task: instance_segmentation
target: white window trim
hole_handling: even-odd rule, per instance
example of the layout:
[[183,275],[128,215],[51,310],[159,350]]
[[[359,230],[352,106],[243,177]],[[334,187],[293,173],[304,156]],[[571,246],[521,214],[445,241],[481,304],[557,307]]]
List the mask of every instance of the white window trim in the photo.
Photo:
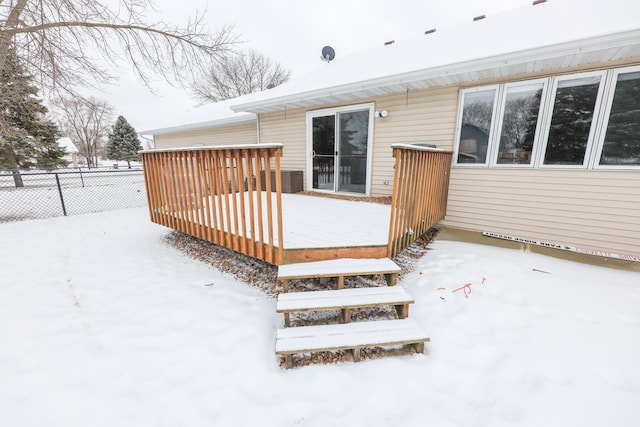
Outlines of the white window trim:
[[[490,167],[511,169],[516,168],[532,169],[536,166],[541,144],[541,134],[544,127],[544,123],[546,116],[546,109],[548,94],[549,78],[540,78],[536,79],[523,81],[503,84],[501,95],[499,99],[500,107],[498,111],[499,119],[496,127],[495,140],[489,143],[492,144],[491,155]],[[539,83],[543,84],[537,123],[534,137],[530,164],[502,164],[498,163],[498,157],[500,142],[500,137],[504,119],[504,112],[506,104],[508,89],[514,87],[534,85]]]
[[640,165],[600,165],[601,156],[603,151],[606,134],[614,99],[615,89],[616,89],[618,76],[621,74],[640,72],[640,66],[633,66],[610,70],[610,75],[607,82],[606,98],[603,102],[604,112],[599,123],[598,133],[594,147],[593,153],[589,167],[593,169],[602,170],[636,170],[640,169]]
[[[454,166],[459,167],[484,168],[489,167],[492,148],[493,135],[495,134],[496,124],[496,120],[495,119],[497,111],[501,85],[488,85],[461,90],[459,98],[458,115],[456,129],[456,135],[453,158]],[[462,128],[464,101],[465,94],[484,91],[488,91],[489,90],[495,90],[492,113],[492,119],[491,126],[489,130],[487,153],[484,163],[458,163],[459,147]]]
[[[545,115],[547,119],[541,135],[542,141],[541,147],[537,159],[537,167],[544,169],[586,169],[589,165],[590,158],[589,158],[595,138],[597,124],[602,106],[602,99],[606,82],[606,71],[596,71],[552,77],[552,82],[547,100],[546,111]],[[544,165],[544,159],[548,143],[548,138],[550,131],[550,125],[553,118],[553,109],[559,83],[563,81],[593,77],[600,76],[600,82],[594,106],[593,117],[587,141],[583,162],[581,165],[571,165],[565,164]]]
[[[374,130],[373,122],[374,118],[375,103],[360,104],[309,111],[306,112],[306,165],[307,191],[321,192],[335,194],[335,193],[362,196],[371,196],[372,177]],[[313,147],[313,125],[312,121],[314,117],[321,117],[346,112],[368,110],[369,112],[367,150],[367,164],[365,193],[354,193],[340,192],[327,190],[313,189],[313,161],[312,157]]]

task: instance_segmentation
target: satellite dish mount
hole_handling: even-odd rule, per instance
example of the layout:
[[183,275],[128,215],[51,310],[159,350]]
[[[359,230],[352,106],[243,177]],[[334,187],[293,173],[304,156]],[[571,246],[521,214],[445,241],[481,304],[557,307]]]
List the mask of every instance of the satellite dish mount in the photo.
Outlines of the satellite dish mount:
[[322,60],[327,62],[328,63],[335,58],[335,53],[334,49],[330,46],[324,46],[322,49],[322,54],[321,58]]

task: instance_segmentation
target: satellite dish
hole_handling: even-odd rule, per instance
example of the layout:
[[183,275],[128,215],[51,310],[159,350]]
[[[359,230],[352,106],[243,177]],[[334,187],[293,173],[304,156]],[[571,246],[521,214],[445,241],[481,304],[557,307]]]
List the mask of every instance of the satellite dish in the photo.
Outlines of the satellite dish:
[[335,57],[335,53],[334,49],[330,46],[324,46],[322,49],[322,55],[321,59],[327,62],[327,63],[334,59]]

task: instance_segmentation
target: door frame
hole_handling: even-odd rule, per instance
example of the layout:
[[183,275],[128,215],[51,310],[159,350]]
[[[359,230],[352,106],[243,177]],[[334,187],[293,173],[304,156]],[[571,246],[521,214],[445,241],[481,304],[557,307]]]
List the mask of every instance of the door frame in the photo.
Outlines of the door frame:
[[[374,130],[374,117],[375,103],[360,104],[307,111],[306,116],[306,190],[319,192],[341,194],[345,194],[365,196],[370,196],[371,192],[371,180],[372,174]],[[365,193],[352,193],[335,191],[335,179],[334,182],[334,190],[313,189],[313,160],[312,156],[313,150],[313,118],[316,117],[335,115],[336,117],[338,113],[360,111],[368,109],[369,113],[367,146],[366,177]],[[337,127],[335,133],[337,138],[340,130]],[[333,142],[338,143],[338,141]]]

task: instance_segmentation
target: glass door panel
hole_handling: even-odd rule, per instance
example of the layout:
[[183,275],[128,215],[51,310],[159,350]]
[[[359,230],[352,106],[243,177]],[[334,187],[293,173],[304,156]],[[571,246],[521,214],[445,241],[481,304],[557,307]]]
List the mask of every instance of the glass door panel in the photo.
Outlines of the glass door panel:
[[339,133],[339,147],[337,157],[337,169],[336,178],[337,186],[336,191],[354,193],[366,193],[367,163],[367,155],[369,135],[369,110],[363,110],[354,112],[338,113],[337,118]]
[[336,154],[335,147],[335,115],[328,115],[330,116],[313,117],[312,122],[313,130],[312,139],[312,147],[313,189],[317,189],[335,191],[335,160]]

